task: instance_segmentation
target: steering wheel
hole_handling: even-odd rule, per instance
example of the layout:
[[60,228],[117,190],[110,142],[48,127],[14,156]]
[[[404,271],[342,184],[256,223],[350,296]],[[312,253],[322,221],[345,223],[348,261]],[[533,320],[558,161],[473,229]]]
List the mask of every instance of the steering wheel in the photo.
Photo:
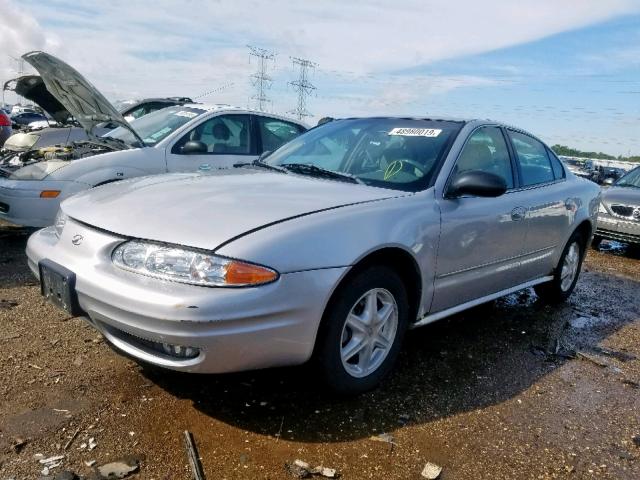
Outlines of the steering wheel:
[[404,158],[402,159],[396,160],[390,164],[390,165],[396,162],[399,162],[401,166],[401,170],[408,170],[408,167],[412,167],[419,171],[422,176],[426,175],[427,171],[425,166],[413,160]]

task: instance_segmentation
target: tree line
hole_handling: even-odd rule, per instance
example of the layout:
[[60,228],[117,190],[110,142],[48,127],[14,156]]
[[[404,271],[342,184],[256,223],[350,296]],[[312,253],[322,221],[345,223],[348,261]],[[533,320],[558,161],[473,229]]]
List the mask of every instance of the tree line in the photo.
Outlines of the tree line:
[[600,159],[629,161],[636,162],[640,162],[640,156],[636,155],[632,156],[615,156],[600,152],[591,152],[583,151],[562,145],[556,144],[551,147],[554,152],[558,155],[578,157]]

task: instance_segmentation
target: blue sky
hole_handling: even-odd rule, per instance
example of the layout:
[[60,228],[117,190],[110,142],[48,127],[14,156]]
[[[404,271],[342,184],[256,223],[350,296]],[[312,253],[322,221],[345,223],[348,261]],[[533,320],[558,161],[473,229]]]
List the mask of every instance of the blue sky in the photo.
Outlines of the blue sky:
[[320,0],[300,3],[290,0],[220,0],[213,2],[158,0],[152,6],[121,0],[103,2],[0,0],[0,81],[15,76],[16,63],[9,58],[33,49],[44,49],[73,65],[112,100],[161,95],[196,95],[218,89],[216,93],[203,97],[202,101],[250,105],[253,92],[249,77],[258,65],[249,59],[247,43],[277,52],[268,72],[273,78],[268,109],[284,114],[296,105],[295,91],[287,84],[297,76],[289,56],[305,57],[318,63],[310,78],[318,90],[309,100],[310,124],[322,116],[399,115],[441,115],[493,118],[526,128],[549,142],[617,154],[640,154],[640,0],[521,0],[514,2],[499,0],[442,2],[434,0],[406,0],[401,3],[382,0]]

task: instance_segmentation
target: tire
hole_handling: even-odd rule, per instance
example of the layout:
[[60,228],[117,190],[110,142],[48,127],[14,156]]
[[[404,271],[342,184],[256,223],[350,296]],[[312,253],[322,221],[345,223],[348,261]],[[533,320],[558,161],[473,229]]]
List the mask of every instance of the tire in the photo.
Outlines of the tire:
[[594,235],[591,243],[591,247],[596,250],[597,250],[601,243],[603,239],[604,238],[598,235]]
[[[582,262],[584,257],[585,242],[579,232],[574,232],[565,246],[553,275],[553,280],[533,287],[542,301],[553,304],[563,302],[570,296],[574,289],[578,279],[581,269]],[[569,282],[567,274],[572,276]],[[569,269],[569,273],[564,269]]]
[[[406,289],[399,275],[390,268],[383,266],[372,266],[358,272],[340,284],[324,314],[316,346],[316,365],[325,384],[336,393],[343,395],[355,395],[375,388],[391,371],[399,353],[408,323],[409,304]],[[369,316],[367,312],[375,311],[377,316],[381,313],[386,320],[379,319],[379,323],[373,325],[366,320]]]

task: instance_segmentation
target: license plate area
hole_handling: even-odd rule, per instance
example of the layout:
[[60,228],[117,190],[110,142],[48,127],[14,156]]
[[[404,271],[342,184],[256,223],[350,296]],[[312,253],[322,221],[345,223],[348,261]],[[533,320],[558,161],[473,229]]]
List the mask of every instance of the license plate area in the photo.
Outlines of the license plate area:
[[64,267],[49,260],[45,259],[39,262],[39,266],[41,293],[45,298],[58,307],[64,310],[73,316],[79,316],[82,312],[79,307],[75,287],[75,274]]

